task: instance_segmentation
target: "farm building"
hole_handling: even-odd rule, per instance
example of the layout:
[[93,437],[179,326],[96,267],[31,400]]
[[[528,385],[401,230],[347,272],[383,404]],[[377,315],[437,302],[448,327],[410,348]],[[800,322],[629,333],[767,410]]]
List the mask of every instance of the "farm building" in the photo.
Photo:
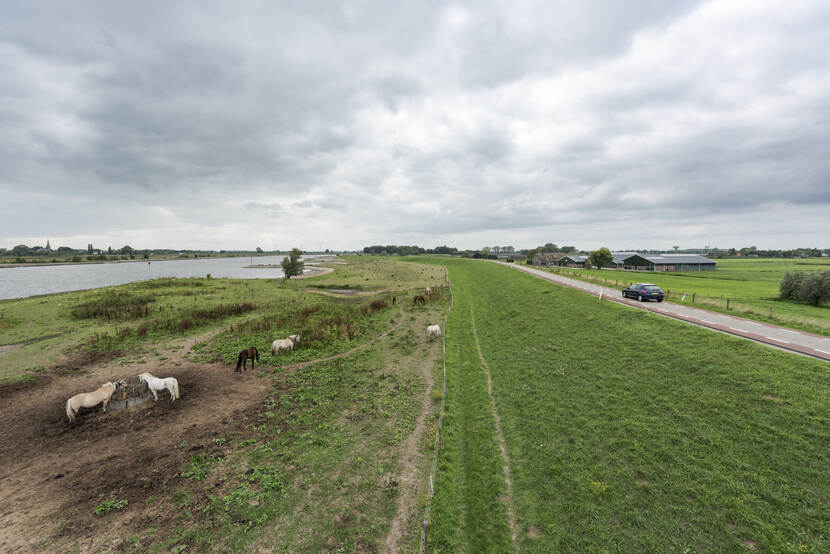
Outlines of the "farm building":
[[679,271],[712,271],[716,269],[716,262],[703,256],[687,254],[668,254],[648,255],[634,254],[624,259],[624,269],[632,270],[672,272]]
[[629,257],[640,254],[636,252],[611,252],[613,260],[609,267],[614,268],[621,269],[625,267],[625,260]]
[[532,265],[545,266],[556,265],[558,260],[565,256],[565,254],[560,252],[541,252],[534,255],[532,259]]
[[577,268],[581,268],[585,267],[585,262],[588,257],[580,255],[567,255],[557,260],[556,265],[563,267]]

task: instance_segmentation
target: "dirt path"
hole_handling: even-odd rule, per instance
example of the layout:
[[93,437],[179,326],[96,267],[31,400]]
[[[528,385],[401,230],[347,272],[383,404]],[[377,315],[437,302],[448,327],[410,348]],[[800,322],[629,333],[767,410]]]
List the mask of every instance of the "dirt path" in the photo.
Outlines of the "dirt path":
[[478,354],[486,374],[488,394],[490,399],[491,409],[495,425],[497,439],[503,462],[503,468],[507,491],[507,495],[506,502],[511,533],[511,538],[515,552],[518,552],[518,524],[517,524],[509,456],[507,452],[505,439],[502,430],[501,421],[496,407],[492,389],[492,384],[491,371],[482,353],[476,329],[473,305],[470,306],[471,324]]

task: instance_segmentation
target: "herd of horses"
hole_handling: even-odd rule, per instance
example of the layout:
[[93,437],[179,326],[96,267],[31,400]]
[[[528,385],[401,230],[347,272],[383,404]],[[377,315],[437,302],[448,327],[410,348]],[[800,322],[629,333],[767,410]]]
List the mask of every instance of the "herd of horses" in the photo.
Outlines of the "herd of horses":
[[[123,379],[102,384],[99,388],[92,392],[78,394],[68,399],[66,403],[66,414],[70,423],[74,422],[80,408],[92,408],[102,403],[102,411],[106,412],[110,400],[113,394],[120,388],[127,387],[127,382]],[[158,401],[157,391],[168,390],[171,402],[180,397],[178,382],[174,377],[158,378],[148,373],[139,374],[140,383],[146,383],[155,400]]]
[[[93,392],[78,394],[68,399],[66,405],[66,414],[70,422],[74,422],[81,407],[90,408],[102,403],[102,411],[106,412],[107,406],[112,396],[119,388],[127,386],[127,382],[122,379],[105,383]],[[168,390],[171,402],[180,397],[178,381],[174,377],[158,378],[148,373],[141,373],[139,377],[141,383],[146,383],[155,400],[158,400],[157,391]],[[254,345],[239,352],[235,372],[247,371],[247,363],[250,359],[252,370],[260,359],[259,351]],[[271,345],[271,354],[275,356],[282,350],[293,351],[296,345],[300,344],[300,334],[295,334],[282,339],[275,339]],[[441,336],[441,330],[439,325],[428,325],[426,335],[430,338],[437,338]],[[422,295],[413,295],[413,305],[426,305],[426,298]],[[426,295],[431,297],[433,293],[432,287],[426,287]],[[393,305],[397,302],[397,297],[393,295],[392,300]]]

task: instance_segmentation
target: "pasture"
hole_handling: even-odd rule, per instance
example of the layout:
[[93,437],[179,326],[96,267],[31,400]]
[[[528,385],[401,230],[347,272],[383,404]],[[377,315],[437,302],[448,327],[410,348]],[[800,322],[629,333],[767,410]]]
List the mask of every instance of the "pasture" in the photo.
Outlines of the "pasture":
[[808,304],[783,301],[778,298],[780,283],[788,271],[830,270],[830,259],[819,258],[807,259],[772,259],[747,258],[718,260],[718,270],[711,272],[683,272],[673,273],[564,268],[548,269],[578,279],[621,289],[631,283],[642,282],[655,283],[665,291],[671,291],[668,301],[679,302],[686,292],[685,304],[690,304],[694,293],[694,303],[702,308],[734,314],[756,320],[799,329],[823,335],[830,335],[830,306],[812,306]]
[[790,354],[608,302],[487,262],[441,259],[432,262],[448,266],[456,301],[446,330],[449,374],[443,444],[439,459],[429,537],[430,551],[468,551],[595,552],[743,551],[818,552],[830,550],[830,417],[828,364]]
[[[405,550],[417,549],[434,410],[432,390],[440,360],[440,341],[428,341],[426,326],[442,319],[447,298],[439,293],[422,306],[412,306],[411,295],[424,290],[426,273],[443,280],[443,268],[389,261],[377,270],[368,262],[336,279],[342,265],[317,289],[315,278],[288,282],[179,279],[150,281],[103,290],[55,295],[0,303],[3,316],[0,341],[8,346],[0,355],[4,383],[0,385],[0,473],[7,476],[0,488],[4,509],[0,550],[180,552],[215,550],[380,550],[396,545]],[[144,405],[117,412],[88,411],[68,425],[64,402],[74,393],[95,390],[103,381],[143,373],[176,378],[182,395],[172,403],[166,390]],[[256,345],[262,358],[253,371],[235,373],[238,351]],[[270,354],[270,341],[297,332],[305,336],[294,351]],[[328,281],[337,290],[360,285],[359,294],[341,294],[324,287]],[[390,288],[411,299],[391,306]]]

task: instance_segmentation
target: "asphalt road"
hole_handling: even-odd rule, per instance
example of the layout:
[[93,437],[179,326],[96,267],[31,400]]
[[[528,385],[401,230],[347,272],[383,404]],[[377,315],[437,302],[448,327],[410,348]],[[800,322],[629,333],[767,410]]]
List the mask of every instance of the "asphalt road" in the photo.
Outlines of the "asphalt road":
[[753,321],[676,303],[665,301],[660,303],[651,301],[641,302],[621,296],[621,290],[588,283],[526,266],[508,263],[497,262],[552,282],[578,289],[611,301],[650,311],[697,325],[741,337],[781,349],[825,360],[830,362],[830,338],[805,332]]

